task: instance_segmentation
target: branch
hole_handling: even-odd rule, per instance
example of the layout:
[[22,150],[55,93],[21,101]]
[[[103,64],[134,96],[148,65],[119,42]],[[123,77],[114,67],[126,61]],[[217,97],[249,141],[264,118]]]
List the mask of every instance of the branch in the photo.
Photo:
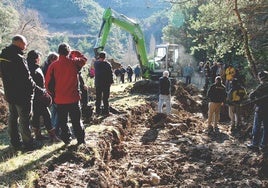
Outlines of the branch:
[[27,26],[29,24],[34,20],[32,19],[31,19],[23,25],[21,33],[23,33],[23,32]]

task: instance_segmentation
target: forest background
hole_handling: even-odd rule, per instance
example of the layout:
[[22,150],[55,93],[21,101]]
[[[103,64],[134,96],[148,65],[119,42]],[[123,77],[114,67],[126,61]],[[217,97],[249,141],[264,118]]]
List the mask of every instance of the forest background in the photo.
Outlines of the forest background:
[[[175,43],[180,44],[183,48],[182,52],[191,56],[190,60],[184,59],[180,61],[190,61],[196,65],[201,61],[212,61],[222,62],[226,64],[232,63],[236,67],[242,67],[243,74],[246,76],[246,82],[250,85],[255,85],[257,71],[268,69],[268,32],[267,28],[268,24],[268,2],[264,0],[173,0],[168,1],[164,0],[137,0],[133,1],[129,0],[112,0],[108,1],[104,0],[63,0],[59,1],[47,0],[2,0],[0,3],[0,50],[9,44],[12,36],[17,33],[25,35],[29,43],[28,50],[35,49],[41,51],[44,59],[49,51],[57,51],[58,44],[62,42],[68,42],[75,49],[82,51],[90,58],[94,57],[93,50],[102,20],[102,15],[105,9],[110,7],[115,11],[123,14],[137,21],[140,25],[144,33],[149,58],[153,56],[153,49],[156,44],[167,43]],[[138,63],[130,34],[113,26],[105,49],[111,57],[119,62],[133,65]]]

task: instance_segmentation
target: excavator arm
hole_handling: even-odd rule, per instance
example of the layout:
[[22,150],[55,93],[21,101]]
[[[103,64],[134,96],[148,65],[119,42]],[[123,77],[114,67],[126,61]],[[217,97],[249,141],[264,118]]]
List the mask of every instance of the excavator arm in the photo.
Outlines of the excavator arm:
[[97,57],[100,51],[104,50],[110,30],[113,24],[118,26],[132,35],[133,40],[135,44],[137,57],[143,72],[143,74],[149,69],[150,69],[148,60],[147,55],[144,36],[142,31],[138,23],[137,23],[133,20],[121,14],[119,14],[114,11],[113,12],[111,8],[109,8],[104,11],[103,18],[103,20],[94,49],[95,56]]

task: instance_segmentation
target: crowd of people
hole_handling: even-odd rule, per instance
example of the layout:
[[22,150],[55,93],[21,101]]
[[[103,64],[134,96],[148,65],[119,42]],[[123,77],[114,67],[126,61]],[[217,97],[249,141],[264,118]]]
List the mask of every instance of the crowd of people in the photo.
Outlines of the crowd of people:
[[205,84],[204,89],[207,93],[207,97],[209,100],[208,109],[208,113],[207,132],[210,134],[214,132],[219,132],[218,125],[217,127],[220,118],[220,114],[221,106],[228,105],[228,110],[230,121],[230,131],[233,133],[240,130],[242,123],[244,103],[250,101],[249,103],[255,104],[255,108],[253,125],[252,132],[252,142],[246,145],[250,149],[258,150],[259,148],[263,150],[268,147],[268,120],[264,114],[267,109],[268,103],[268,71],[260,71],[258,74],[258,78],[260,83],[255,90],[248,94],[245,88],[244,78],[241,72],[241,67],[236,68],[230,63],[225,67],[223,63],[213,62],[212,66],[209,62],[205,63],[201,62],[198,68],[199,74],[201,78],[205,78]]
[[[25,59],[24,54],[27,44],[27,39],[21,35],[15,35],[10,45],[3,49],[0,55],[1,61],[0,70],[4,88],[5,98],[8,103],[9,112],[8,119],[8,132],[10,140],[10,144],[17,149],[31,150],[35,149],[39,146],[36,141],[41,140],[48,139],[52,142],[58,142],[62,141],[66,144],[71,143],[71,132],[67,123],[69,117],[72,124],[72,131],[77,140],[77,145],[85,143],[85,136],[84,127],[81,118],[81,87],[82,83],[80,79],[80,70],[86,64],[87,58],[80,52],[72,49],[69,45],[65,43],[60,44],[58,48],[58,52],[53,52],[49,54],[43,66],[41,66],[41,53],[36,50],[30,50]],[[49,137],[43,135],[41,131],[40,120],[41,115],[43,118],[43,123],[48,133]]]
[[[248,94],[244,86],[244,78],[241,72],[241,67],[236,68],[230,63],[225,66],[223,63],[215,62],[212,63],[208,62],[204,63],[200,62],[197,67],[197,71],[199,75],[199,83],[204,85],[204,93],[209,101],[208,106],[208,115],[206,131],[209,135],[220,132],[218,125],[220,118],[220,113],[223,106],[228,105],[228,113],[230,120],[230,129],[231,133],[235,133],[241,129],[243,121],[243,109],[246,103],[255,104],[255,108],[252,132],[252,142],[246,145],[250,149],[257,150],[261,149],[262,150],[268,149],[268,116],[264,114],[268,109],[268,71],[260,71],[258,74],[258,78],[260,83],[256,88],[256,89]],[[159,93],[158,112],[163,114],[163,104],[166,103],[166,114],[170,114],[170,81],[168,82],[168,76],[167,72],[163,72],[163,76],[159,80]],[[183,69],[183,75],[185,78],[185,85],[191,84],[191,78],[194,73],[194,69],[191,64],[187,64]]]
[[121,65],[120,67],[115,69],[114,71],[115,79],[116,77],[116,82],[117,84],[124,83],[125,83],[125,76],[130,84],[133,80],[133,74],[134,76],[134,80],[135,82],[139,80],[141,80],[141,69],[139,65],[138,65],[133,69],[129,64],[126,69]]
[[[27,41],[25,37],[21,35],[15,35],[10,45],[3,49],[0,55],[0,75],[2,79],[5,93],[5,98],[8,103],[9,112],[8,119],[8,132],[11,144],[14,148],[32,150],[36,148],[35,140],[40,140],[49,139],[52,143],[63,141],[67,146],[71,141],[73,134],[76,138],[78,145],[85,143],[85,129],[80,117],[84,114],[89,114],[88,107],[88,89],[83,80],[81,73],[82,68],[86,65],[87,59],[80,51],[74,50],[66,43],[61,43],[58,48],[58,52],[53,52],[49,53],[44,64],[41,66],[41,53],[36,50],[30,50],[25,59],[24,54],[27,45]],[[258,76],[260,83],[255,90],[248,95],[244,86],[244,81],[239,69],[234,68],[230,62],[225,68],[223,63],[213,62],[213,64],[200,62],[198,66],[198,71],[200,78],[204,79],[204,89],[209,100],[208,107],[207,133],[212,134],[219,131],[218,124],[220,117],[220,112],[222,104],[227,104],[229,109],[230,124],[231,132],[239,130],[242,124],[242,115],[241,108],[244,102],[249,98],[255,105],[255,110],[252,135],[253,135],[252,143],[248,144],[248,148],[256,150],[260,148],[265,149],[268,145],[268,116],[265,115],[268,109],[268,71],[263,71],[259,72]],[[125,75],[127,75],[127,81],[132,82],[133,74],[135,77],[134,81],[141,79],[141,69],[138,64],[134,69],[128,65],[126,69],[121,66],[117,69],[113,70],[111,65],[106,59],[106,53],[102,50],[96,59],[94,59],[89,68],[89,76],[95,80],[96,97],[95,106],[95,112],[97,116],[101,115],[104,116],[109,115],[110,111],[109,100],[111,86],[114,82],[114,74],[118,83],[124,83]],[[171,114],[171,83],[168,71],[164,71],[162,76],[159,80],[159,94],[158,113],[164,113],[163,109],[164,103],[166,108],[165,114]],[[183,73],[186,78],[186,85],[191,84],[191,77],[194,73],[194,69],[190,63],[184,68]],[[43,136],[40,125],[40,117],[43,116],[43,123],[49,136]],[[72,131],[67,124],[69,117],[72,124]]]
[[[83,122],[80,118],[86,119],[93,114],[93,108],[88,106],[88,89],[85,83],[81,72],[82,68],[86,65],[87,59],[80,51],[74,50],[66,43],[61,43],[58,47],[58,51],[49,53],[44,63],[40,63],[42,54],[37,50],[31,50],[24,56],[27,45],[27,39],[22,35],[15,35],[12,39],[11,44],[2,50],[0,57],[0,75],[3,82],[5,97],[8,103],[9,110],[8,121],[8,132],[10,140],[10,144],[17,149],[32,150],[38,147],[37,141],[48,140],[52,143],[63,141],[67,146],[71,141],[73,134],[77,140],[77,145],[85,144],[85,132]],[[119,69],[113,70],[111,65],[106,59],[106,53],[102,50],[96,59],[94,58],[89,68],[89,77],[94,79],[94,84],[96,91],[95,112],[97,116],[102,115],[104,116],[109,115],[110,106],[109,108],[110,85],[115,82],[113,79],[115,74],[118,82],[125,83],[125,75],[127,75],[127,81],[132,82],[133,74],[135,77],[135,81],[141,79],[141,69],[138,64],[133,70],[130,65],[125,69],[122,65]],[[41,123],[45,126],[48,136],[44,135],[41,127]],[[72,128],[67,123],[70,118]],[[42,116],[42,122],[39,121]]]

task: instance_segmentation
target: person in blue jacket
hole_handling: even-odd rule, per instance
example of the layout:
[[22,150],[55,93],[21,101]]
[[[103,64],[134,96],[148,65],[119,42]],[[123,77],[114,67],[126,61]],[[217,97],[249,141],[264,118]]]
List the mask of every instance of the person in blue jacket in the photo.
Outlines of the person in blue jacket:
[[186,79],[185,82],[186,85],[191,84],[191,79],[194,72],[194,69],[190,63],[188,65],[184,67],[183,71],[183,75],[185,78]]

